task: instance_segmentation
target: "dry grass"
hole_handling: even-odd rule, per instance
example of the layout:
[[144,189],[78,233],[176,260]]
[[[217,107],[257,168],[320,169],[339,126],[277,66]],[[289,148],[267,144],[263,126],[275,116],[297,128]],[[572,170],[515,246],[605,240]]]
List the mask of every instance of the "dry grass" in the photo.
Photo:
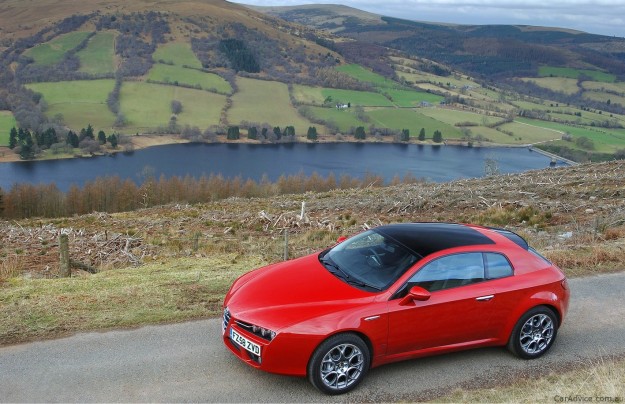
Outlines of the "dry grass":
[[436,398],[433,402],[483,402],[496,403],[521,402],[526,403],[549,402],[623,402],[625,398],[625,360],[621,359],[617,360],[600,358],[594,361],[576,365],[577,369],[563,373],[559,372],[553,372],[548,376],[537,379],[522,378],[511,385],[503,387],[499,386],[491,388],[474,390],[465,390],[459,389],[447,396]]

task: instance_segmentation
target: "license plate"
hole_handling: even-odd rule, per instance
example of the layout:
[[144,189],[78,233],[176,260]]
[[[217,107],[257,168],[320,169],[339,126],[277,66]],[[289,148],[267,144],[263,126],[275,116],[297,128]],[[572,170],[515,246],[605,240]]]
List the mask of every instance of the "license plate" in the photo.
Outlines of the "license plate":
[[233,341],[238,345],[255,355],[260,356],[261,352],[261,346],[250,341],[246,338],[238,333],[234,329],[230,328],[230,336]]

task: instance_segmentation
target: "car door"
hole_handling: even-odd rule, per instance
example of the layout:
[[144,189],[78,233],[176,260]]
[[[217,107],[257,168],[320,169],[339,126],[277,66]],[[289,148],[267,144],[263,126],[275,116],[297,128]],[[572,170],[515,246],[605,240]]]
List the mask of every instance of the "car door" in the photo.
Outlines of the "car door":
[[[482,252],[473,252],[448,255],[429,262],[411,277],[401,292],[389,301],[389,334],[387,354],[392,355],[416,351],[430,348],[483,340],[492,337],[493,331],[490,327],[490,310],[495,292],[486,280]],[[431,297],[425,301],[413,301],[403,306],[401,296],[412,286],[420,286],[431,292]]]

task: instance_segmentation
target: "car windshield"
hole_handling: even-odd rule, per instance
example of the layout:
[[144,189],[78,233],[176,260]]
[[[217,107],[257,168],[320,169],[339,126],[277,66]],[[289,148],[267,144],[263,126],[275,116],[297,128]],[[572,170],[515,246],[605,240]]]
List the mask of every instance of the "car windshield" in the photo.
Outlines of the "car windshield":
[[369,230],[353,237],[320,254],[320,261],[328,270],[346,282],[360,288],[367,290],[383,290],[389,287],[419,259],[417,255],[393,239],[375,230]]

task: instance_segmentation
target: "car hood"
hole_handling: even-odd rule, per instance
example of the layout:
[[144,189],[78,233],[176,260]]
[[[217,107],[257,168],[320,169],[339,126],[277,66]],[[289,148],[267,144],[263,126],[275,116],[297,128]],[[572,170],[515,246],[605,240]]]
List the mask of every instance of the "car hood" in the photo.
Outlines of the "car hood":
[[225,300],[225,304],[237,319],[278,331],[287,326],[331,313],[335,313],[369,302],[375,298],[375,294],[361,290],[344,282],[331,273],[319,262],[317,253],[305,257],[272,265],[258,269],[243,276],[234,283]]

